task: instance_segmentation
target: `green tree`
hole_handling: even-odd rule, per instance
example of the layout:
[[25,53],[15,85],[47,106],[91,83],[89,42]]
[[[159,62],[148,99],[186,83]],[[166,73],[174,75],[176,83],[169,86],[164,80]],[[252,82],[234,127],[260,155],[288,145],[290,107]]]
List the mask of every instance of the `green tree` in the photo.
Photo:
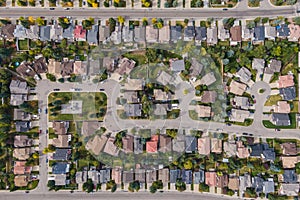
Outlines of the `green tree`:
[[180,177],[179,180],[178,178],[175,184],[176,189],[180,192],[182,192],[186,190],[186,185],[182,180]]
[[84,183],[82,189],[83,187],[83,191],[87,191],[85,192],[89,193],[93,192],[94,188],[94,183],[93,185],[92,179],[88,179],[87,182]]

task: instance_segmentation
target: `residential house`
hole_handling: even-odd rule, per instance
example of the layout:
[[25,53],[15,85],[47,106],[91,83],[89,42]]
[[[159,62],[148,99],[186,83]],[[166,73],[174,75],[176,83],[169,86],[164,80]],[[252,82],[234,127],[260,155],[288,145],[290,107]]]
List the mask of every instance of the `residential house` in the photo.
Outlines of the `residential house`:
[[218,24],[218,38],[222,41],[228,40],[230,37],[230,32],[226,29],[225,29],[223,24],[225,24],[221,21],[219,21]]
[[89,44],[90,45],[98,45],[98,40],[99,30],[99,26],[97,25],[93,25],[91,29],[87,31],[87,41]]
[[216,78],[214,74],[214,72],[212,72],[205,74],[200,80],[200,84],[202,84],[208,86],[212,85],[216,80]]
[[220,176],[216,176],[216,186],[219,188],[223,188],[228,186],[228,175],[226,174],[224,174]]
[[58,186],[65,186],[67,183],[67,178],[66,174],[57,174],[55,177],[54,182],[55,180],[55,185]]
[[52,124],[53,129],[55,133],[55,134],[60,135],[62,135],[67,134],[69,126],[69,122],[67,121],[53,121]]
[[65,148],[69,147],[69,143],[71,140],[71,135],[58,135],[57,138],[53,138],[52,141],[52,145],[59,148]]
[[252,117],[249,111],[247,110],[232,109],[231,112],[230,117],[229,115],[229,120],[231,121],[244,123],[246,119],[251,118],[252,118]]
[[14,178],[14,182],[16,187],[26,187],[28,183],[28,179],[29,179],[27,175],[18,175],[20,176],[15,176]]
[[32,40],[36,40],[39,39],[39,26],[37,25],[32,25],[28,28],[30,29],[26,29],[27,38]]
[[274,125],[281,126],[287,126],[291,125],[291,122],[288,114],[286,113],[272,113],[271,120]]
[[229,87],[229,92],[233,93],[234,94],[242,96],[245,91],[246,91],[247,85],[246,85],[242,83],[240,83],[234,80],[232,80]]
[[23,39],[27,38],[26,29],[23,25],[19,24],[17,24],[15,28],[13,33],[14,37],[19,39]]
[[108,139],[106,135],[100,135],[102,136],[97,135],[93,138],[90,138],[86,145],[86,149],[89,150],[91,150],[92,153],[96,155],[99,155],[102,150],[103,150],[106,143]]
[[294,86],[293,87],[281,88],[279,88],[280,95],[283,97],[283,100],[290,101],[295,99],[296,97],[296,90]]
[[127,79],[127,80],[124,85],[124,89],[125,88],[128,90],[134,91],[139,90],[143,90],[144,85],[144,81],[141,79]]
[[283,23],[285,24],[282,24],[276,27],[277,31],[277,36],[281,38],[286,38],[290,36],[290,30],[287,24]]
[[238,191],[240,186],[239,185],[239,177],[230,177],[228,183],[228,188],[234,191]]
[[264,26],[258,26],[254,28],[254,42],[264,42],[265,38],[265,30]]
[[37,76],[36,72],[34,71],[30,65],[31,64],[25,63],[27,62],[23,62],[16,68],[16,72],[22,76],[27,77],[33,77],[37,79],[40,79]]
[[169,60],[170,64],[170,67],[173,72],[178,73],[176,72],[180,72],[184,70],[185,70],[185,64],[184,60],[172,59]]
[[214,172],[206,171],[205,174],[205,184],[211,187],[216,187],[217,185],[217,176],[216,172]]
[[252,74],[251,74],[250,70],[245,67],[241,67],[243,68],[240,68],[238,72],[236,74],[237,77],[239,77],[241,82],[247,84],[251,79]]
[[128,42],[133,42],[134,37],[134,33],[132,29],[128,26],[124,26],[122,30],[122,35],[123,41],[127,43]]
[[122,168],[120,167],[116,167],[112,169],[112,174],[111,172],[112,176],[112,180],[114,180],[117,185],[120,185],[122,182]]
[[170,94],[160,89],[155,89],[154,88],[153,93],[155,100],[160,101],[164,101],[169,100],[169,98]]
[[48,65],[48,73],[52,74],[56,76],[59,76],[61,73],[61,63],[62,62],[56,61],[53,59],[49,59],[48,62],[49,62]]
[[216,153],[222,153],[223,148],[221,147],[223,147],[222,140],[217,138],[211,138],[211,152]]
[[195,42],[197,43],[201,43],[202,41],[206,41],[207,37],[207,32],[206,27],[195,27]]
[[77,171],[75,176],[76,178],[75,177],[76,180],[77,185],[78,184],[82,184],[86,182],[87,180],[87,171]]
[[240,190],[240,196],[244,196],[242,195],[241,194],[243,194],[244,191],[246,191],[246,188],[252,187],[251,179],[251,175],[247,174],[242,175],[244,176],[239,176],[240,183],[239,192]]
[[101,169],[99,172],[99,182],[100,184],[104,184],[111,180],[111,169],[105,168],[107,169]]
[[146,142],[146,152],[149,153],[157,153],[158,149],[158,144],[159,136],[157,135],[152,135],[151,138],[151,140]]
[[125,58],[122,58],[118,66],[118,69],[115,71],[121,75],[128,74],[129,74],[131,70],[135,67],[136,62],[133,60],[128,60],[130,59],[123,57]]
[[237,146],[235,142],[230,141],[228,142],[224,142],[224,146],[223,148],[225,153],[227,157],[232,157],[236,155],[237,153]]
[[53,160],[60,160],[64,161],[65,160],[69,160],[71,157],[71,149],[67,148],[57,148],[53,154]]
[[136,91],[124,91],[124,99],[126,99],[126,102],[130,104],[133,103],[139,103],[140,101],[139,97],[138,96],[138,92]]
[[70,164],[69,164],[66,162],[59,162],[55,163],[52,167],[52,173],[55,174],[64,174],[69,173],[70,168]]
[[250,156],[253,157],[257,157],[262,158],[268,161],[274,161],[275,159],[275,155],[274,148],[270,148],[268,144],[266,143],[259,143],[261,144],[256,144],[250,145],[251,150],[250,152]]
[[163,104],[154,104],[154,110],[153,114],[157,116],[161,116],[165,117],[167,115],[168,105],[171,105],[166,103],[165,103]]
[[86,65],[81,61],[78,60],[74,62],[73,67],[73,74],[78,75],[82,75],[80,76],[86,75],[87,71]]
[[209,155],[210,153],[211,148],[210,137],[205,137],[201,138],[198,138],[198,153],[201,155]]
[[192,184],[193,182],[193,174],[192,170],[187,170],[183,169],[182,172],[182,181],[186,183],[187,184]]
[[157,172],[154,168],[154,170],[146,170],[146,182],[147,184],[151,184],[155,181],[157,180]]
[[276,27],[268,25],[266,25],[265,28],[265,38],[271,40],[276,40],[274,39],[278,36],[277,35]]
[[62,37],[68,40],[73,41],[74,37],[74,27],[75,26],[71,25],[66,29],[63,29],[63,32]]
[[282,150],[283,155],[294,156],[292,155],[297,155],[298,151],[297,148],[296,143],[291,143],[288,142],[280,144],[280,146]]
[[269,64],[268,65],[267,69],[266,67],[265,69],[265,73],[269,73],[272,74],[276,72],[277,72],[277,73],[281,71],[282,63],[281,61],[275,59],[271,59]]
[[190,136],[186,136],[185,139],[185,152],[188,153],[192,153],[197,151],[197,142],[196,137]]
[[252,186],[255,190],[256,193],[260,193],[263,192],[263,185],[264,179],[258,176],[256,176],[252,178]]
[[124,110],[127,117],[138,117],[142,115],[142,104],[125,104],[124,106]]
[[249,29],[247,26],[243,25],[242,28],[242,39],[245,41],[252,41],[254,38],[254,33],[253,29]]
[[88,179],[91,179],[94,185],[95,185],[99,184],[100,174],[95,168],[91,168],[88,172]]
[[110,35],[110,31],[108,26],[99,26],[99,42],[104,42],[108,40]]
[[158,38],[159,43],[169,43],[170,39],[170,27],[169,25],[165,25],[160,29],[159,30],[159,40]]
[[230,39],[231,39],[230,41],[231,45],[237,45],[237,43],[242,41],[242,27],[240,26],[234,26],[230,28]]
[[26,135],[18,135],[14,136],[14,147],[25,147],[32,146],[33,144],[33,140]]
[[293,74],[287,74],[289,75],[279,76],[278,84],[278,88],[286,88],[294,86],[294,78]]
[[31,152],[32,152],[30,147],[25,147],[27,148],[15,148],[13,151],[13,157],[14,157],[19,160],[27,160],[30,156]]
[[172,42],[176,43],[177,41],[182,39],[182,27],[180,26],[171,26],[170,29],[170,38],[171,42]]
[[232,105],[234,105],[232,106],[239,109],[243,109],[248,110],[250,107],[250,103],[248,97],[239,96],[235,96],[233,99]]
[[159,135],[159,151],[164,153],[166,152],[170,152],[172,149],[172,141],[171,137],[170,137],[166,135]]
[[61,40],[63,39],[62,34],[63,36],[63,28],[58,24],[53,24],[55,25],[51,25],[50,34],[50,40],[56,41],[56,42]]
[[272,193],[276,192],[275,191],[275,188],[273,179],[268,179],[267,181],[263,181],[263,193],[267,195],[267,194]]
[[40,40],[43,41],[50,41],[51,39],[50,35],[51,27],[52,26],[40,26]]
[[24,110],[15,108],[14,111],[14,116],[13,120],[28,121],[31,119],[31,114],[23,111]]
[[169,183],[169,169],[167,168],[162,168],[164,169],[159,169],[158,172],[158,180],[161,180],[163,184]]
[[25,81],[21,81],[17,79],[18,80],[12,80],[10,84],[10,93],[19,94],[28,94],[29,90],[28,85],[27,87],[27,82]]
[[125,153],[132,153],[134,150],[133,145],[134,137],[130,135],[127,134],[126,136],[122,138],[123,149]]
[[22,104],[23,102],[28,100],[28,96],[25,94],[11,94],[10,100],[10,104],[14,106],[18,106]]
[[197,112],[199,118],[210,118],[212,114],[211,111],[211,107],[209,106],[200,105],[196,105],[195,107],[195,111]]
[[190,41],[194,40],[195,34],[195,30],[194,26],[186,26],[184,29],[184,39],[182,40],[186,41]]
[[111,33],[110,38],[109,38],[112,43],[113,41],[113,44],[120,44],[122,41],[122,27],[120,26],[116,26],[115,31]]
[[145,37],[146,35],[146,28],[143,26],[135,26],[134,31],[134,41],[138,43],[144,43],[146,39]]
[[14,170],[13,168],[14,175],[18,175],[29,174],[31,173],[32,167],[30,166],[26,166],[26,161],[15,161],[14,164]]
[[180,152],[180,153],[184,152],[186,148],[185,147],[185,136],[180,134],[181,135],[177,135],[177,137],[172,140],[172,148],[174,152]]
[[280,195],[293,196],[298,196],[299,192],[299,186],[298,182],[297,184],[287,184],[283,183],[283,185],[282,183],[278,191],[278,192]]
[[288,169],[295,168],[295,166],[300,160],[300,158],[297,156],[281,156],[282,164],[282,165],[284,169]]
[[34,61],[32,65],[32,69],[38,74],[40,74],[48,72],[48,68],[47,66],[45,57],[40,57]]
[[146,41],[150,43],[154,43],[158,41],[158,29],[154,28],[152,25],[148,25],[147,27],[146,25]]
[[31,128],[31,122],[29,121],[16,121],[15,124],[16,132],[26,132],[30,130]]
[[74,70],[73,71],[73,66],[74,62],[73,61],[69,61],[66,59],[63,63],[62,61],[61,69],[61,73],[62,77],[70,76],[72,74]]
[[[113,58],[109,57],[104,57],[102,60],[102,66],[109,72],[114,72],[114,71],[116,68],[118,63],[118,59]],[[99,66],[100,69],[100,62],[99,65],[97,63],[97,67]]]
[[288,26],[290,30],[290,36],[289,34],[288,39],[289,41],[298,42],[298,41],[300,37],[300,26],[292,23],[291,22]]
[[200,101],[203,103],[214,103],[216,100],[217,96],[217,92],[215,91],[204,91],[200,98]]
[[204,183],[205,179],[205,172],[202,170],[198,171],[194,171],[193,174],[193,183],[196,184]]
[[242,141],[238,141],[236,142],[237,148],[237,157],[240,158],[248,158],[250,155],[249,150],[248,148],[244,146]]
[[201,73],[204,67],[200,62],[198,62],[196,58],[191,58],[191,66],[189,70],[189,73],[191,77],[193,77],[198,78],[196,77],[200,76]]
[[119,151],[118,147],[114,144],[115,138],[110,137],[107,141],[105,146],[103,150],[103,152],[113,156],[118,156],[119,152]]
[[288,113],[286,114],[290,113],[291,109],[290,108],[290,104],[286,101],[279,101],[278,100],[277,105],[273,105],[273,109],[275,113]]
[[256,76],[256,80],[262,79],[261,78],[262,74],[263,76],[263,71],[265,67],[265,61],[264,59],[254,58],[252,62],[252,69],[256,70],[257,72]]
[[134,180],[134,173],[131,171],[124,171],[123,174],[123,182],[124,184],[133,182]]
[[176,183],[177,179],[179,179],[181,177],[181,173],[180,169],[171,169],[170,172],[170,183],[172,184]]
[[141,141],[141,137],[135,136],[134,137],[134,152],[135,154],[139,154],[143,152],[143,145]]
[[165,71],[161,71],[157,77],[156,78],[157,81],[163,85],[165,85],[173,83],[175,82],[173,82],[174,80],[173,76],[172,76],[166,72]]
[[13,40],[15,38],[14,35],[14,30],[16,29],[16,25],[14,24],[5,24],[7,25],[3,25],[0,30],[0,35],[1,37],[6,39],[9,40]]
[[218,41],[218,31],[216,26],[212,26],[214,27],[207,28],[207,40],[206,40],[208,45],[216,45]]
[[295,169],[285,169],[283,175],[280,175],[280,177],[278,177],[279,180],[285,183],[297,183],[298,181],[298,176],[295,171]]

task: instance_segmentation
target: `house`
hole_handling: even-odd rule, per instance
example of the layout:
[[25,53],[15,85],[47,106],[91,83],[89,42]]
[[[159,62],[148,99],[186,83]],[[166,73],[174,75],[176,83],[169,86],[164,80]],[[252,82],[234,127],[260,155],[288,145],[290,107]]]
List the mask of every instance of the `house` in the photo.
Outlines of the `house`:
[[263,192],[263,185],[264,179],[258,176],[256,176],[252,178],[252,186],[255,190],[256,193],[260,193]]
[[236,142],[237,148],[237,157],[240,158],[248,158],[250,155],[248,148],[244,146],[242,141],[238,141]]
[[59,148],[65,148],[69,147],[69,143],[71,140],[71,135],[58,135],[58,137],[57,138],[53,138],[52,141],[52,145]]
[[214,103],[216,100],[217,96],[217,92],[215,91],[204,91],[200,98],[200,101],[203,103]]
[[[109,57],[104,57],[102,60],[102,64],[101,68],[102,66],[109,72],[114,72],[114,71],[116,68],[118,63],[118,59]],[[95,65],[98,66],[96,67],[100,68],[100,63]]]
[[196,184],[204,183],[205,179],[204,181],[205,176],[205,172],[202,170],[198,171],[193,172],[193,183]]
[[216,172],[212,172],[206,171],[205,174],[205,184],[211,187],[216,187],[217,183],[217,176]]
[[110,35],[110,31],[108,26],[99,26],[99,42],[104,42],[108,40]]
[[130,60],[130,59],[124,57],[124,58],[121,59],[119,65],[118,64],[118,69],[116,71],[118,74],[123,75],[126,73],[127,74],[129,74],[131,70],[135,67],[136,62],[134,60]]
[[116,26],[115,29],[111,34],[109,38],[110,41],[114,44],[120,44],[122,41],[122,29],[121,31],[122,27],[120,26]]
[[21,94],[28,94],[29,90],[28,85],[27,87],[27,82],[25,81],[21,81],[17,79],[18,80],[12,80],[9,87],[10,87],[10,93]]
[[43,41],[50,41],[51,39],[50,34],[51,28],[51,26],[41,26],[40,29],[40,40]]
[[273,105],[273,109],[275,113],[288,113],[286,114],[290,113],[291,109],[290,108],[290,104],[286,101],[279,101],[278,100],[277,105]]
[[123,174],[123,182],[124,184],[133,182],[134,178],[134,173],[131,171],[124,171]]
[[86,71],[87,69],[85,64],[84,63],[84,62],[78,60],[74,62],[73,67],[73,74],[77,75],[81,75],[82,76],[86,75],[87,71]]
[[58,186],[65,186],[67,183],[67,179],[66,174],[57,174],[55,177],[54,182],[55,180],[55,185]]
[[251,118],[250,112],[247,110],[232,109],[231,112],[230,117],[229,115],[229,120],[232,121],[244,123],[246,119]]
[[242,83],[240,83],[234,80],[232,80],[229,87],[229,92],[233,93],[234,94],[242,96],[245,91],[246,91],[247,85],[246,85]]
[[278,88],[286,88],[294,86],[294,78],[293,74],[288,74],[290,75],[279,76],[278,84]]
[[194,40],[195,34],[195,30],[194,26],[186,26],[184,29],[184,39],[182,40],[186,41],[190,41]]
[[143,90],[144,85],[144,81],[141,79],[127,79],[125,83],[124,84],[124,88],[127,90],[134,91],[139,90]]
[[185,136],[180,134],[181,135],[177,135],[177,137],[172,140],[172,147],[173,151],[177,152],[181,152],[180,153],[185,151]]
[[188,153],[196,152],[197,150],[197,141],[195,137],[191,136],[186,136],[185,139],[185,152]]
[[228,186],[228,175],[224,174],[220,176],[216,176],[216,186],[219,188],[223,188]]
[[223,148],[221,147],[223,147],[222,142],[222,140],[217,138],[211,138],[211,152],[216,153],[222,153]]
[[96,135],[94,138],[90,138],[87,143],[86,145],[86,149],[91,151],[93,154],[97,155],[101,154],[100,153],[103,149],[108,139],[106,135],[100,135],[102,136]]
[[23,62],[16,68],[16,72],[22,76],[27,77],[33,77],[37,79],[38,79],[37,76],[36,72],[35,72],[29,64],[25,62]]
[[283,175],[283,180],[281,180],[285,183],[297,183],[298,181],[298,176],[295,171],[295,169],[285,169],[283,174],[282,177]]
[[155,89],[154,88],[153,93],[155,100],[160,101],[165,101],[169,99],[169,93],[166,92],[160,89]]
[[151,138],[151,140],[146,142],[146,152],[149,153],[157,153],[158,148],[158,144],[159,136],[157,135],[152,135]]
[[53,24],[55,25],[51,25],[50,34],[50,40],[57,41],[59,41],[63,39],[62,34],[63,36],[63,28],[58,24]]
[[122,138],[123,149],[125,153],[132,153],[134,149],[133,148],[133,143],[134,137],[130,135],[126,135],[126,136]]
[[[251,187],[252,187],[251,179],[251,175],[247,174],[242,175],[244,176],[239,176],[240,184],[239,190],[240,192],[245,191],[246,191],[246,188]],[[240,196],[242,196],[241,194]]]
[[14,24],[5,24],[7,25],[3,25],[0,30],[0,35],[1,37],[6,39],[9,40],[13,40],[15,38],[14,35],[14,30],[16,29],[16,25]]
[[168,25],[163,26],[160,30],[159,28],[159,35],[158,42],[161,43],[169,43],[170,39],[170,26]]
[[224,41],[230,38],[230,34],[228,30],[225,29],[223,23],[220,21],[219,20],[218,27],[218,38],[222,41]]
[[288,114],[284,113],[272,113],[271,120],[274,125],[281,126],[287,126],[291,125],[291,122]]
[[239,96],[235,96],[233,99],[232,105],[236,108],[248,110],[250,107],[250,103],[248,97]]
[[23,111],[24,110],[15,108],[14,111],[14,116],[13,120],[28,121],[31,119],[31,114]]
[[142,104],[125,104],[124,107],[124,109],[126,116],[131,117],[138,117],[142,115]]
[[137,136],[134,136],[134,152],[135,154],[139,154],[143,152],[143,144],[141,142],[141,138]]
[[68,60],[64,61],[61,65],[61,73],[62,77],[70,76],[73,72],[74,70],[73,71],[73,66],[74,62],[72,61],[66,61]]
[[257,80],[260,79],[263,73],[263,71],[265,67],[265,61],[264,59],[254,58],[252,62],[252,69],[253,69],[257,71],[256,78]]
[[176,72],[180,72],[184,70],[185,70],[185,64],[184,60],[172,59],[170,59],[170,67],[172,71],[178,73]]
[[280,188],[279,188],[278,192],[280,195],[293,196],[298,196],[299,190],[299,186],[298,182],[297,184],[283,184],[285,183],[281,184]]
[[154,170],[146,170],[146,182],[147,184],[151,184],[155,181],[157,180],[157,172],[154,168]]
[[107,141],[105,146],[103,150],[103,152],[113,156],[118,156],[119,152],[119,151],[118,147],[114,144],[115,138],[111,137],[107,140]]
[[17,24],[14,30],[13,34],[15,38],[23,39],[27,38],[26,29],[23,25]]
[[153,114],[157,116],[165,116],[167,115],[168,105],[171,105],[166,103],[165,103],[163,104],[155,104],[154,106],[154,110]]
[[234,191],[238,191],[240,186],[239,185],[239,177],[230,177],[228,183],[228,188]]
[[75,176],[76,178],[75,179],[77,184],[82,184],[86,182],[87,180],[87,171],[77,171]]
[[101,123],[97,121],[83,121],[82,124],[81,134],[86,137],[90,136],[94,134],[99,130],[100,130],[101,126]]
[[237,146],[235,142],[224,142],[224,146],[223,148],[225,153],[227,157],[231,157],[236,155],[237,153]]
[[187,184],[192,184],[193,180],[193,175],[192,170],[187,170],[183,169],[182,172],[182,181],[186,183]]
[[171,42],[172,42],[176,43],[177,41],[182,39],[182,27],[180,26],[171,26],[170,29],[170,38]]
[[148,25],[147,27],[146,25],[146,41],[150,43],[154,43],[158,41],[158,29],[154,28],[152,25]]
[[231,45],[237,45],[237,43],[242,41],[242,27],[240,26],[234,26],[230,28],[230,36],[231,42],[230,40]]
[[63,29],[63,32],[62,37],[68,40],[73,41],[74,37],[74,27],[75,26],[71,25],[66,29]]
[[170,84],[175,82],[173,82],[174,80],[173,76],[172,76],[168,73],[164,71],[161,71],[158,76],[157,78],[156,76],[156,80],[163,85],[165,85]]
[[14,147],[23,147],[32,146],[33,144],[33,140],[26,135],[18,135],[14,136]]
[[267,69],[266,67],[265,69],[265,73],[272,74],[274,74],[276,71],[277,73],[281,71],[282,63],[281,61],[275,59],[271,59],[269,64],[268,65]]
[[15,161],[14,166],[14,170],[13,168],[14,175],[18,175],[29,174],[31,173],[32,167],[30,166],[26,166],[26,161]]
[[242,83],[246,83],[247,84],[251,79],[252,74],[251,74],[250,70],[245,67],[241,67],[243,68],[240,68],[238,72],[237,71],[236,76],[240,78],[240,80]]
[[15,176],[14,178],[14,182],[16,187],[26,187],[28,183],[28,176],[26,175],[18,175],[20,176]]
[[300,160],[300,158],[297,156],[281,156],[282,164],[282,165],[284,169],[288,169],[295,168],[295,166]]
[[300,37],[300,26],[292,23],[291,23],[289,24],[288,25],[288,26],[290,30],[290,36],[289,34],[288,39],[289,41],[298,42],[298,41]]
[[247,26],[243,25],[242,26],[242,39],[245,41],[252,41],[254,38],[254,34],[253,29],[249,29]]
[[145,39],[146,33],[146,28],[143,26],[135,26],[134,29],[134,41],[138,43],[141,43],[145,42],[146,38]]
[[276,40],[274,39],[278,36],[277,35],[276,27],[268,25],[266,25],[265,28],[265,38],[266,38],[270,40]]
[[27,147],[25,148],[15,148],[13,151],[13,157],[17,158],[19,160],[27,160],[29,158],[32,151],[31,152],[31,148]]
[[211,148],[210,143],[211,145],[210,141],[210,137],[204,137],[202,138],[198,138],[198,153],[201,155],[209,155],[210,153]]
[[28,100],[28,96],[25,94],[11,94],[10,100],[10,104],[14,106],[18,106],[22,104],[23,102]]
[[171,183],[176,183],[177,179],[179,179],[181,177],[181,173],[180,169],[173,169],[171,170],[170,171],[170,183],[173,184]]
[[111,176],[110,178],[111,173],[111,169],[105,168],[107,169],[101,169],[99,172],[99,182],[100,184],[104,184],[111,180]]
[[275,188],[273,179],[269,179],[271,180],[263,181],[263,193],[267,194],[266,195],[270,193],[274,193],[275,192]]
[[265,30],[264,26],[258,26],[254,28],[254,41],[257,42],[263,42],[265,39]]
[[112,174],[111,172],[112,176],[112,180],[114,180],[117,185],[118,183],[118,185],[122,183],[122,168],[120,167],[116,167],[112,169]]
[[195,107],[195,111],[197,112],[199,118],[210,118],[212,113],[211,112],[211,107],[209,106],[200,105],[196,105]]
[[288,142],[280,144],[280,146],[282,150],[283,155],[294,156],[292,155],[297,155],[298,151],[297,148],[296,143],[291,143]]
[[161,180],[163,184],[169,183],[169,169],[167,168],[162,168],[164,169],[159,169],[158,172],[158,180]]
[[281,38],[286,38],[290,36],[290,30],[287,24],[283,23],[285,24],[282,24],[276,27],[277,31],[277,36]]
[[200,84],[202,84],[208,86],[212,85],[216,80],[216,78],[214,74],[214,72],[212,72],[205,74],[200,80]]
[[294,100],[296,97],[296,90],[294,86],[293,87],[281,88],[279,90],[280,94],[283,98],[283,100],[290,101],[290,100]]
[[30,25],[29,29],[26,29],[26,34],[28,39],[35,40],[39,38],[39,26],[37,25]]
[[274,148],[270,148],[268,144],[266,143],[261,143],[263,144],[258,144],[250,145],[251,150],[250,152],[250,156],[253,157],[260,157],[268,161],[274,161],[275,159],[275,155]]
[[98,45],[98,36],[99,26],[97,25],[92,25],[92,28],[91,29],[87,31],[87,41],[89,44],[90,45]]
[[52,173],[55,174],[64,174],[69,173],[70,168],[70,164],[69,164],[65,162],[59,162],[55,163],[52,167]]
[[99,182],[100,177],[100,173],[94,168],[91,168],[88,172],[88,179],[91,179],[94,185],[97,185]]
[[53,160],[60,160],[64,161],[65,160],[69,160],[71,157],[71,149],[67,148],[57,148],[53,154]]
[[62,135],[67,134],[69,126],[69,122],[67,121],[53,121],[52,124],[53,129],[55,133],[55,134],[60,135]]
[[200,62],[198,62],[196,58],[191,58],[191,66],[189,70],[189,73],[191,77],[193,77],[197,78],[201,73],[204,67]]
[[52,74],[56,76],[59,76],[61,73],[61,62],[57,61],[56,61],[53,59],[49,59],[48,62],[48,73]]
[[48,68],[47,66],[45,57],[41,57],[37,59],[33,62],[32,69],[38,74],[40,74],[48,72]]
[[195,41],[198,43],[204,41],[206,41],[207,36],[207,32],[206,27],[195,27]]
[[16,132],[26,132],[30,130],[31,128],[31,122],[29,121],[16,121],[15,124]]
[[122,30],[122,37],[124,42],[133,42],[134,37],[134,33],[132,29],[131,30],[129,26],[124,26]]
[[159,135],[159,151],[164,153],[166,152],[170,152],[172,149],[172,141],[171,137],[170,137],[166,135]]

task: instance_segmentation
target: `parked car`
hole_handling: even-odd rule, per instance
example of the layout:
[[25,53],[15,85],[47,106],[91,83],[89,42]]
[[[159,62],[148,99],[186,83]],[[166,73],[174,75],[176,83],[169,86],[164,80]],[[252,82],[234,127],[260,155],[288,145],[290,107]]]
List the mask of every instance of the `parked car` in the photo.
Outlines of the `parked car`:
[[100,89],[100,91],[105,91],[105,89]]
[[43,133],[42,132],[41,128],[39,131],[39,134]]
[[226,123],[227,126],[231,126],[233,124],[229,123]]
[[81,91],[83,89],[77,88],[75,88],[75,91]]
[[39,107],[38,111],[39,115],[41,113],[41,109]]
[[57,88],[55,89],[53,90],[55,91],[59,91],[61,90]]
[[48,109],[46,108],[45,110],[45,114],[48,114]]
[[223,8],[223,11],[227,11],[228,9],[227,8]]
[[50,10],[55,10],[55,8],[50,8]]
[[64,10],[70,10],[70,8],[64,8]]

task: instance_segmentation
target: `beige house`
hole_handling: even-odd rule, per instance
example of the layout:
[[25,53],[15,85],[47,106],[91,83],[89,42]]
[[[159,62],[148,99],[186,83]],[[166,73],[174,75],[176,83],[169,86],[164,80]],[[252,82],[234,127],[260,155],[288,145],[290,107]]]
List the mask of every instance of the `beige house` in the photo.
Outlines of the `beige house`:
[[209,137],[202,137],[204,138],[199,138],[198,141],[198,151],[200,155],[209,155],[210,153],[211,148],[210,139]]
[[210,106],[198,105],[196,107],[195,105],[195,110],[198,114],[198,117],[204,118],[205,117],[211,117],[211,108]]
[[232,80],[229,87],[229,92],[233,93],[234,94],[242,96],[245,91],[246,91],[247,85],[246,85],[242,83],[240,83],[234,80]]
[[286,157],[288,156],[283,156],[281,157],[283,168],[294,168],[296,164],[300,161],[300,159],[298,156],[294,156]]
[[101,151],[102,151],[106,143],[107,139],[108,138],[104,135],[101,136],[97,135],[93,138],[92,138],[87,142],[86,147],[87,150],[91,150],[92,153],[96,155],[99,155]]

